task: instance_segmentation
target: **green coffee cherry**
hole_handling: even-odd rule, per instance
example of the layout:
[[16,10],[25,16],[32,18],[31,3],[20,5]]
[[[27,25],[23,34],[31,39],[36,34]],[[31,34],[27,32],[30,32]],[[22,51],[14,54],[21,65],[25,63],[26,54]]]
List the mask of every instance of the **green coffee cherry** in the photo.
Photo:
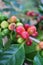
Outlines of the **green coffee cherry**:
[[5,36],[9,34],[9,30],[8,29],[4,29],[2,32],[2,36]]
[[24,41],[21,37],[17,39],[17,42],[20,43],[24,43],[22,42]]
[[3,29],[8,27],[8,25],[9,25],[7,21],[3,21],[1,24],[1,28],[3,28]]
[[16,26],[23,26],[23,24],[19,22],[19,23],[16,24]]

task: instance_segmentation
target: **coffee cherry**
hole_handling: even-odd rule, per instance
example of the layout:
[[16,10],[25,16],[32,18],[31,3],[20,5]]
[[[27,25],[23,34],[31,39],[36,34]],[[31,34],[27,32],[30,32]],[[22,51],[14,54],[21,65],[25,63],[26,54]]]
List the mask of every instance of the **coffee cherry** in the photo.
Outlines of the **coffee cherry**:
[[38,32],[36,32],[32,34],[33,37],[37,37],[38,36]]
[[35,26],[31,26],[31,28],[35,31],[36,31],[36,27]]
[[20,34],[24,31],[25,31],[24,27],[23,26],[19,26],[16,28],[16,32],[19,34]]
[[12,16],[8,21],[10,23],[16,23],[17,19],[16,16]]
[[28,39],[29,37],[29,36],[28,32],[25,31],[21,33],[21,37],[24,39]]
[[43,41],[39,43],[39,47],[42,49],[43,49]]
[[32,40],[29,40],[26,42],[27,46],[31,46],[32,44]]
[[8,28],[9,30],[14,31],[15,27],[16,27],[15,23],[11,23]]
[[1,26],[1,28],[7,28],[9,24],[8,23],[7,21],[2,21]]
[[31,14],[31,16],[35,16],[35,12],[32,11]]
[[17,39],[18,44],[19,43],[23,43],[24,39],[23,41],[23,37],[22,39],[21,37]]
[[35,32],[36,36],[38,36],[38,32],[37,31]]
[[16,24],[16,26],[23,26],[23,24],[19,22],[19,23]]
[[36,51],[40,51],[40,49],[39,45],[36,45]]
[[33,11],[31,12],[27,12],[27,14],[25,15],[30,16],[34,16],[35,14]]
[[37,16],[39,16],[39,13],[34,14]]
[[32,27],[28,28],[28,30],[27,30],[30,35],[31,35],[36,31],[36,27],[34,26],[30,26]]
[[8,29],[4,29],[2,32],[2,36],[5,36],[9,34],[9,30]]
[[30,26],[29,24],[25,24],[24,27],[26,31]]

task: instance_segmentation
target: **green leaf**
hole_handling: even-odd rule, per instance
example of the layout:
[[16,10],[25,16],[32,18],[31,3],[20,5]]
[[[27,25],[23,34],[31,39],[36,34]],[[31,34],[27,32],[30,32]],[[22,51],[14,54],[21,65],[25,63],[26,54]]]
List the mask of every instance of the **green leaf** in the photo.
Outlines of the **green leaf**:
[[24,61],[25,57],[24,47],[22,43],[22,45],[16,44],[15,45],[13,44],[9,47],[11,48],[9,48],[3,52],[2,51],[2,55],[0,55],[0,65],[22,65]]
[[40,55],[39,52],[34,58],[34,60],[33,65],[43,65],[43,59]]
[[[35,42],[33,42],[31,46],[29,46],[25,45],[25,49],[26,57],[27,58],[31,60],[33,60],[34,56],[37,54],[37,50],[36,49],[37,43]],[[43,40],[43,31],[42,30],[38,30],[38,35],[37,39],[42,40]],[[40,33],[40,31],[41,31],[41,32]]]
[[31,60],[33,60],[33,59],[36,54],[36,43],[34,41],[31,46],[29,46],[25,45],[25,49],[26,57],[27,58]]
[[25,45],[25,53],[28,54],[36,51],[35,47],[36,49],[36,43],[34,41],[31,46],[29,46]]
[[38,40],[43,41],[43,30],[39,30],[38,28],[38,35],[37,39],[40,39]]

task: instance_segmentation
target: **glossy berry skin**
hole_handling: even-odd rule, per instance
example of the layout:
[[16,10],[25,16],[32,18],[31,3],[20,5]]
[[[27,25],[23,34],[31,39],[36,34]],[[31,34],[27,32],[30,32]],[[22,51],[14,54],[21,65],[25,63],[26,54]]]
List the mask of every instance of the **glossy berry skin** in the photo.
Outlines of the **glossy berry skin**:
[[39,16],[39,13],[34,14],[37,16]]
[[30,35],[32,35],[35,31],[36,33],[36,27],[34,26],[30,26],[32,27],[28,28],[28,30],[27,30]]
[[40,51],[39,45],[36,45],[36,51]]
[[5,36],[9,34],[9,30],[7,29],[5,29],[1,32],[3,37],[4,36]]
[[29,36],[28,32],[25,31],[21,33],[21,37],[24,39],[28,39],[29,37]]
[[25,31],[24,27],[23,26],[19,26],[16,28],[16,32],[19,34],[20,34],[24,31]]
[[11,23],[8,28],[9,30],[14,31],[15,27],[16,27],[15,23]]
[[23,26],[23,24],[19,22],[15,24],[17,25],[15,26]]
[[29,40],[26,42],[27,46],[31,46],[32,44],[32,40]]
[[17,39],[17,42],[20,43],[24,43],[22,42],[24,41],[21,37]]
[[8,25],[9,25],[7,21],[2,21],[1,25],[1,29],[2,27],[3,29],[8,27]]
[[8,21],[10,23],[16,23],[17,19],[16,16],[12,16]]
[[36,31],[36,27],[35,26],[31,26],[32,30]]
[[36,32],[32,34],[33,37],[37,37],[38,36],[38,32]]
[[43,41],[39,43],[40,50],[41,49],[43,49]]
[[27,15],[28,16],[34,16],[35,14],[32,10],[31,12],[27,12],[26,16]]
[[25,24],[24,27],[26,31],[30,26],[29,24]]

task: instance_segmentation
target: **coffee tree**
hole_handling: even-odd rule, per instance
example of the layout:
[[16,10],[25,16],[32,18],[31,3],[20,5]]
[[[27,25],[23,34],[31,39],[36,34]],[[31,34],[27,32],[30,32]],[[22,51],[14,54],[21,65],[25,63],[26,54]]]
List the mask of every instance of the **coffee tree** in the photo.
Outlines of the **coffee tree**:
[[[13,12],[15,12],[15,9],[17,13],[17,11],[21,13],[18,13],[15,17],[15,14],[13,13],[12,15],[11,13],[10,17],[3,14],[0,14],[0,65],[23,65],[23,64],[25,60],[33,64],[34,65],[43,65],[43,30],[41,26],[42,26],[41,22],[42,23],[41,21],[43,21],[43,16],[38,12],[39,8],[37,7],[36,9],[35,2],[34,0],[29,0],[30,4],[27,4],[29,5],[29,9],[27,5],[26,3],[25,6],[26,8],[23,10],[18,9],[17,7],[15,8],[14,4],[13,7],[11,1],[9,2],[11,3],[8,2],[9,0],[6,2],[6,0],[2,0],[8,4],[10,4],[10,6],[12,6],[13,10]],[[26,14],[23,13],[27,10]],[[12,1],[15,2],[13,0]],[[31,7],[30,5],[31,3]],[[41,12],[42,14],[42,11]]]

